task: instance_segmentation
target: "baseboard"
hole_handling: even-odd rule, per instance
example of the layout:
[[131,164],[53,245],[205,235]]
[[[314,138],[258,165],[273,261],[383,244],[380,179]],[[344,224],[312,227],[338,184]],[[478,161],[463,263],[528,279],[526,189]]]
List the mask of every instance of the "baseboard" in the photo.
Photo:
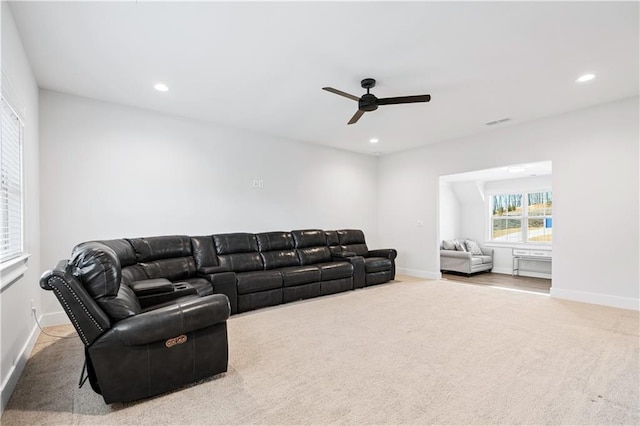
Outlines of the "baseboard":
[[14,364],[9,371],[6,378],[0,388],[0,416],[1,416],[5,408],[26,365],[28,359],[32,351],[40,332],[39,328],[35,325],[27,340],[21,350]]
[[[528,271],[522,269],[519,273],[519,276],[548,279],[552,279],[551,274],[547,273]],[[506,268],[496,268],[494,267],[491,272],[493,273],[497,273],[511,275],[513,273],[512,269]]]
[[418,270],[406,268],[397,268],[396,271],[399,274],[407,275],[419,278],[432,279],[436,280],[442,278],[442,274],[439,272],[435,272]]
[[556,298],[588,303],[626,309],[638,311],[640,310],[640,300],[636,299],[609,295],[596,293],[559,289],[552,286],[550,293],[552,297]]
[[67,315],[64,311],[58,311],[60,312],[55,312],[42,315],[39,319],[40,325],[44,327],[69,324],[71,323]]

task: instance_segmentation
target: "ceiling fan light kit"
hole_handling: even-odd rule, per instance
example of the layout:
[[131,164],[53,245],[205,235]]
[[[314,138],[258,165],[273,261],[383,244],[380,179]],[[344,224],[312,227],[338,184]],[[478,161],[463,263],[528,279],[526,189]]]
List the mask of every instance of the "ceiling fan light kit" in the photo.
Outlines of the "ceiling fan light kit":
[[330,87],[325,87],[322,89],[358,102],[358,109],[351,119],[347,124],[354,124],[360,119],[365,112],[369,112],[377,110],[379,105],[386,105],[412,103],[425,102],[429,102],[431,98],[430,94],[422,95],[406,96],[387,98],[378,98],[369,92],[376,84],[376,80],[372,78],[366,78],[361,81],[361,87],[367,90],[367,93],[358,98],[358,97]]

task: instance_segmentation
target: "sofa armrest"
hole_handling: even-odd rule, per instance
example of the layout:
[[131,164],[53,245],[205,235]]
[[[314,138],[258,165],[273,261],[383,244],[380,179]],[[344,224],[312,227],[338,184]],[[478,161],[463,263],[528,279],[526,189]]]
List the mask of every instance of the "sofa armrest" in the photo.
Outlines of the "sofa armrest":
[[356,253],[352,252],[333,252],[332,255],[333,259],[337,261],[356,256]]
[[367,255],[367,257],[384,257],[393,260],[397,257],[397,251],[394,249],[377,249],[375,250],[370,250]]
[[482,247],[480,247],[481,251],[482,251],[483,255],[487,256],[491,256],[493,259],[494,253],[494,249],[490,248]]
[[112,328],[121,342],[128,346],[143,345],[172,338],[226,321],[230,314],[229,302],[226,296],[221,294],[196,298],[133,316],[116,323]]
[[334,254],[332,260],[335,261],[345,261],[350,263],[353,267],[353,289],[362,288],[365,286],[366,276],[365,264],[365,260],[363,256],[358,256],[354,253],[350,252],[341,252],[346,256],[339,257]]
[[225,272],[230,272],[228,268],[227,267],[219,266],[208,266],[206,267],[202,267],[197,270],[198,273],[205,274],[215,274]]
[[146,296],[165,293],[173,292],[174,288],[172,283],[168,280],[164,278],[157,279],[151,279],[135,281],[129,286],[133,290],[137,297]]
[[469,259],[472,257],[471,253],[467,252],[452,250],[447,250],[441,249],[440,251],[440,255],[442,256],[460,258]]
[[222,294],[226,295],[229,301],[231,309],[231,314],[237,313],[238,309],[238,302],[236,280],[236,276],[235,272],[220,272],[207,274],[199,272],[197,276],[208,280],[212,285],[214,294]]
[[78,274],[74,267],[66,260],[60,260],[54,269],[44,272],[40,280],[40,287],[45,290],[53,291],[76,330],[85,346],[89,346],[107,330],[111,327],[111,322],[108,316],[87,291],[77,276]]

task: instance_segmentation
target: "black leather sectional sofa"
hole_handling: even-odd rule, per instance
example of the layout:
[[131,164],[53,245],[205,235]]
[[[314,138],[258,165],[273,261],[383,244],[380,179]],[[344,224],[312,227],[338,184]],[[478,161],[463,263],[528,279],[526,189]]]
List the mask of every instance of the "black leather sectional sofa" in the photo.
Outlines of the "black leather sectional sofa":
[[255,234],[237,233],[197,237],[192,238],[193,252],[198,276],[205,277],[212,283],[214,292],[225,294],[229,298],[232,314],[308,298],[359,288],[394,280],[396,251],[392,249],[368,251],[362,231],[356,230],[327,231],[317,230],[300,230],[289,232],[271,232]]
[[386,282],[394,279],[396,250],[390,249],[369,251],[361,230],[324,231],[320,230],[300,230],[291,232],[237,233],[193,237],[173,236],[96,241],[79,244],[73,250],[71,259],[62,261],[52,270],[45,272],[40,281],[41,288],[54,292],[85,345],[86,367],[92,388],[103,396],[106,403],[129,401],[161,393],[227,370],[228,354],[226,321],[231,314]]

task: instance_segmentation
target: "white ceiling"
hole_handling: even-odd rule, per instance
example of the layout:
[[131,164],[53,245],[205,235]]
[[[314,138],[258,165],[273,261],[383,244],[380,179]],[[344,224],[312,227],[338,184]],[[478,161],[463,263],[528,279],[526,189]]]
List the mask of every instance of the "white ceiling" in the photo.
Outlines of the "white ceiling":
[[[39,87],[247,129],[267,134],[370,154],[378,151],[385,154],[493,129],[639,94],[639,2],[420,2],[398,3],[372,2],[11,2],[11,8],[37,80]],[[356,102],[321,90],[326,85],[359,96],[364,92],[359,81],[367,76],[379,80],[373,94],[383,97],[431,93],[431,103],[382,106],[353,125],[346,124],[357,108]],[[587,71],[597,74],[596,80],[583,84],[574,83],[576,78]],[[166,82],[171,91],[162,94],[151,87],[158,81]],[[506,117],[513,120],[490,128],[485,123]],[[381,139],[377,146],[367,142],[372,136]]]

